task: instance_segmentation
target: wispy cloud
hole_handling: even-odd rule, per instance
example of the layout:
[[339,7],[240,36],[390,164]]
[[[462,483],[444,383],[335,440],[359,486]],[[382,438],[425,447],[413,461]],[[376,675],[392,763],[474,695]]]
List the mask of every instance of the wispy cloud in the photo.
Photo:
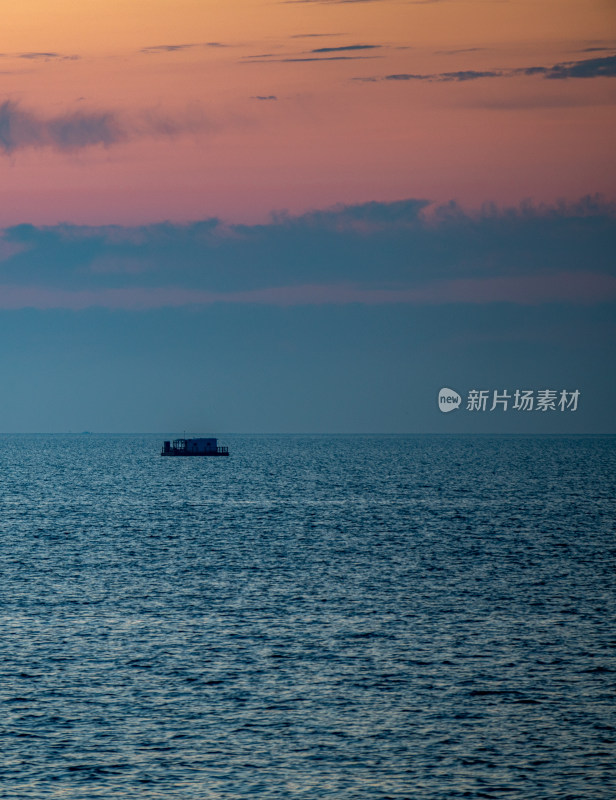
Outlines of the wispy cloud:
[[335,56],[322,56],[292,57],[279,59],[279,61],[284,63],[303,62],[336,61],[363,60],[374,58],[378,58],[380,56],[355,56],[337,55]]
[[349,45],[326,47],[317,48],[310,51],[310,52],[315,54],[348,51],[358,51],[376,49],[380,48],[382,45],[366,44],[355,44],[353,45]]
[[255,95],[257,96],[252,96],[251,99],[262,101],[276,101],[278,100],[277,96],[273,95]]
[[[345,4],[366,3],[387,2],[391,2],[391,0],[283,0],[284,3],[320,4]],[[433,2],[436,0],[430,0]]]
[[261,56],[249,57],[239,63],[249,64],[256,63],[295,63],[340,61],[361,60],[380,58],[378,55],[316,55],[312,56],[297,56],[279,57],[273,58]]
[[507,69],[483,70],[464,70],[435,73],[397,73],[380,76],[359,77],[354,79],[363,82],[398,81],[457,82],[462,82],[488,78],[508,78],[521,75],[532,76],[540,76],[546,79],[584,79],[606,77],[616,77],[616,55],[559,63],[549,67],[541,66],[536,66]]
[[18,57],[23,59],[34,60],[42,60],[46,61],[55,60],[79,60],[80,57],[76,55],[64,55],[53,52],[26,52],[24,53],[20,53]]
[[433,52],[438,55],[455,55],[464,53],[468,53],[485,51],[488,48],[480,47],[470,47],[466,48],[461,48],[446,50],[439,50]]
[[589,59],[579,61],[563,62],[546,69],[537,67],[524,70],[525,74],[542,74],[545,78],[554,79],[588,78],[605,77],[616,77],[616,55]]
[[[346,4],[369,3],[399,3],[409,5],[417,5],[432,4],[444,2],[454,2],[457,0],[281,0],[285,4],[296,4],[294,3],[306,4],[341,5]],[[500,2],[507,2],[507,0],[500,0]],[[488,0],[494,2],[497,0]]]
[[35,61],[39,60],[44,61],[73,61],[81,59],[79,55],[68,55],[55,52],[33,51],[28,52],[14,53],[0,52],[0,58],[15,58]]
[[210,129],[214,126],[201,113],[196,111],[175,117],[162,115],[152,111],[145,111],[130,118],[123,116],[112,110],[100,111],[69,111],[53,117],[44,117],[9,99],[0,104],[0,152],[9,155],[27,148],[49,148],[62,152],[73,152],[96,146],[110,147],[134,138],[145,136],[154,137],[172,137],[189,131],[196,132]]
[[200,43],[166,44],[142,48],[139,52],[145,54],[160,54],[177,52],[197,48],[218,48],[225,47],[228,46],[220,42],[204,42]]
[[342,33],[329,32],[323,33],[316,33],[311,33],[295,34],[290,37],[292,39],[315,38],[338,37],[346,34]]
[[413,73],[396,73],[378,77],[374,76],[354,79],[364,82],[394,81],[398,82],[415,81],[440,82],[450,82],[452,81],[461,82],[485,78],[502,77],[507,75],[502,71],[491,71],[461,70],[454,72],[447,72],[431,74]]
[[242,57],[241,63],[253,63],[266,62],[281,63],[352,60],[381,57],[377,55],[361,55],[361,53],[380,49],[383,45],[360,43],[343,45],[318,47],[308,50],[282,53],[278,52],[256,54]]
[[116,114],[112,112],[71,112],[51,118],[44,119],[32,112],[22,109],[17,103],[8,100],[0,105],[0,151],[10,154],[20,149],[49,147],[63,151],[73,151],[95,145],[109,146],[127,139],[127,133],[122,127]]

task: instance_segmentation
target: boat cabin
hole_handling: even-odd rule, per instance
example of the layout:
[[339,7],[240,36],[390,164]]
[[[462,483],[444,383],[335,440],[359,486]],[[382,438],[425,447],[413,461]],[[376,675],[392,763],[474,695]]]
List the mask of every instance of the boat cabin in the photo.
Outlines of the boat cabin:
[[172,441],[164,441],[161,453],[162,456],[229,456],[228,448],[217,446],[217,438],[190,438],[188,439],[177,439]]

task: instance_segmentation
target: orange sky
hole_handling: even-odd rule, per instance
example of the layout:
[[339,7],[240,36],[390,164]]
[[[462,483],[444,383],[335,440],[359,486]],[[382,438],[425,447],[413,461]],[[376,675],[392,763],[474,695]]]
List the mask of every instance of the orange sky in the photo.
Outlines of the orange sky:
[[[488,201],[551,200],[598,192],[614,197],[615,177],[612,138],[616,80],[610,77],[552,79],[544,74],[521,74],[521,70],[612,56],[616,51],[616,5],[608,0],[537,0],[410,2],[264,2],[260,0],[130,0],[91,0],[85,5],[69,0],[23,0],[4,9],[0,67],[0,226],[23,222],[138,223],[165,219],[182,220],[214,215],[233,220],[259,220],[277,208],[296,212],[332,204],[417,197],[475,205]],[[465,80],[443,77],[468,70],[490,74]],[[385,79],[392,75],[408,76],[405,80]]]

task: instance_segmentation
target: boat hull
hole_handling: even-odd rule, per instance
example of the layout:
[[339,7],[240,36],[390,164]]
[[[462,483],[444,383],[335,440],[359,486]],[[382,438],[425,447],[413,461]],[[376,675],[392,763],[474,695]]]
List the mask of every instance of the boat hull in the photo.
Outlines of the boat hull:
[[170,457],[228,457],[230,452],[214,452],[210,453],[206,452],[161,452],[161,456]]

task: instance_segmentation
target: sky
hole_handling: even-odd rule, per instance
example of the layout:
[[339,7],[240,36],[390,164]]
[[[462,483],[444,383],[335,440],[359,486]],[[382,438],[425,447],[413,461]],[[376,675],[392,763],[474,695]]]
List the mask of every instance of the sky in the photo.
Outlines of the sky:
[[[0,66],[0,432],[158,432],[615,433],[616,161],[614,150],[616,90],[616,2],[612,0],[135,0],[89,0],[24,0],[3,10]],[[445,387],[460,395],[460,406],[445,414],[439,410],[438,391]],[[534,407],[516,407],[516,392],[531,391]],[[473,392],[485,392],[485,407],[472,407]]]

